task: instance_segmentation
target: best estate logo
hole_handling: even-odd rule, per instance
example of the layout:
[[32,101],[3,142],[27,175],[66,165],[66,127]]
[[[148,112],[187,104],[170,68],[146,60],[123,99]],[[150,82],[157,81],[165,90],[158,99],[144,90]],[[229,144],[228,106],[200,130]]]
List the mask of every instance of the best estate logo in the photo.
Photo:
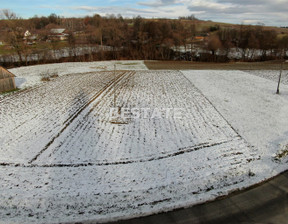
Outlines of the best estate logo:
[[139,118],[146,119],[167,119],[171,118],[178,119],[182,118],[184,113],[184,109],[182,108],[132,108],[116,107],[112,107],[114,108],[110,108],[110,118],[119,118],[119,117],[123,119],[141,119]]

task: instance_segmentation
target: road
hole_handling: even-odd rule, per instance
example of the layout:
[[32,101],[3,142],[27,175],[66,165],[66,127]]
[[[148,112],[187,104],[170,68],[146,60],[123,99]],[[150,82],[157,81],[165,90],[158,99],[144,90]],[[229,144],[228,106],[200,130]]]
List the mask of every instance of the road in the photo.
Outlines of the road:
[[145,217],[122,221],[115,222],[114,224],[150,224],[154,223],[161,224],[181,224],[192,224],[205,223],[209,224],[238,223],[264,223],[287,224],[288,216],[288,170],[278,176],[271,179],[261,184],[242,191],[240,191],[224,198],[207,203],[184,209],[179,209],[171,212],[158,214]]

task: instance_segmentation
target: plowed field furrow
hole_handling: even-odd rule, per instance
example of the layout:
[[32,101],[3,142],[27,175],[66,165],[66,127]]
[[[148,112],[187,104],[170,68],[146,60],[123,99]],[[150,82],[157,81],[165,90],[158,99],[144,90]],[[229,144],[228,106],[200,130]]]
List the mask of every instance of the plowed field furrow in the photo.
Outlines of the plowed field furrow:
[[[258,182],[267,176],[262,174],[262,168],[266,171],[276,167],[271,161],[266,164],[269,154],[263,159],[260,149],[251,147],[234,129],[206,97],[179,71],[116,71],[116,79],[113,71],[63,75],[29,91],[20,92],[13,96],[2,96],[0,103],[0,196],[3,206],[0,216],[6,222],[48,223],[53,221],[66,222],[86,220],[107,221],[155,212],[159,212],[204,202],[227,194],[232,191]],[[111,117],[110,111],[116,107],[121,113],[114,112],[118,116]],[[181,109],[179,116],[174,116],[174,109]],[[130,109],[136,109],[139,113],[133,113]],[[128,110],[125,117],[123,113],[124,109]],[[222,104],[216,101],[214,106]],[[172,109],[167,116],[167,109]],[[197,78],[197,73],[192,76]]]
[[[201,144],[216,145],[222,142],[232,142],[237,135],[209,103],[194,86],[185,79],[181,73],[165,71],[156,75],[152,72],[117,72],[117,78],[115,82],[111,81],[99,92],[91,97],[89,101],[83,100],[86,104],[78,105],[71,116],[63,122],[66,126],[62,128],[29,163],[37,165],[63,164],[92,164],[96,165],[130,163],[129,161],[149,161],[154,158],[168,158],[172,155],[178,155],[184,152],[180,149],[190,148]],[[139,118],[121,119],[120,124],[112,124],[109,115],[109,111],[113,104],[115,94],[116,96],[116,106],[123,108],[150,108],[148,118],[143,118],[143,112]],[[168,117],[156,118],[151,117],[154,109],[172,108],[182,108],[183,116],[179,118]],[[77,102],[83,98],[86,94],[81,94]]]
[[[99,91],[97,92],[89,102],[82,106],[80,110],[79,110],[68,119],[64,122],[64,126],[46,145],[40,152],[29,161],[30,164],[37,160],[40,155],[44,152],[53,144],[55,140],[59,138],[64,131],[68,129],[75,119],[77,119],[80,114],[83,113],[82,115],[84,120],[87,118],[93,109],[94,108],[99,104],[98,101],[95,105],[95,100],[96,101],[100,98],[105,97],[115,84],[116,84],[121,81],[125,73],[121,73],[106,85]],[[88,125],[84,122],[79,124],[78,125],[74,131],[78,130],[76,129]],[[91,107],[92,109],[87,108],[94,103]],[[48,157],[52,157],[50,153]],[[56,149],[52,152],[55,153]],[[59,148],[61,147],[56,147]]]
[[[13,159],[14,153],[18,154],[19,161],[26,161],[32,154],[24,152],[31,151],[36,153],[41,145],[45,144],[51,140],[57,130],[61,130],[66,115],[73,114],[87,102],[92,95],[92,93],[103,87],[105,82],[110,81],[113,76],[112,72],[108,73],[102,73],[77,76],[62,77],[48,83],[43,84],[42,88],[38,88],[34,91],[24,92],[18,95],[17,100],[7,102],[0,105],[0,112],[3,116],[3,122],[1,119],[0,126],[6,127],[0,129],[1,135],[6,137],[0,145],[0,155],[3,151],[3,155],[0,158],[6,159],[10,158]],[[10,116],[13,114],[13,119],[4,119],[6,116]],[[10,122],[13,121],[13,125],[10,125],[6,122]],[[15,113],[7,113],[12,110],[16,112]],[[21,104],[21,113],[19,110]],[[48,98],[48,102],[44,100]],[[31,133],[36,133],[32,135]]]

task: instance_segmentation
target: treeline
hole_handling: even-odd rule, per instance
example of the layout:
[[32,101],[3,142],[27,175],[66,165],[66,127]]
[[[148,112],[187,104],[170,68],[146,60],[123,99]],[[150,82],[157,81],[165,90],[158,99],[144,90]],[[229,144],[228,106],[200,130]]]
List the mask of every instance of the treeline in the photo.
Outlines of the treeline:
[[[220,52],[220,55],[231,59],[234,53],[235,58],[241,59],[243,61],[261,61],[285,58],[287,57],[288,47],[288,35],[278,35],[275,29],[266,29],[260,26],[245,26],[241,25],[238,29],[221,29],[209,37],[208,44],[208,48],[211,52],[212,57],[215,56],[216,51]],[[236,58],[236,54],[238,53]]]
[[[121,15],[104,17],[97,15],[80,18],[62,18],[55,14],[45,17],[35,17],[28,19],[20,19],[12,12],[8,10],[2,10],[2,18],[0,22],[1,42],[6,43],[2,47],[2,63],[16,63],[16,59],[11,61],[11,54],[16,55],[18,65],[64,61],[80,61],[132,59],[151,60],[187,60],[210,61],[249,60],[266,60],[287,57],[288,35],[279,33],[275,30],[259,26],[239,26],[223,27],[216,24],[207,25],[193,16],[180,18],[175,20],[165,19],[146,19],[139,17],[131,19],[125,19]],[[66,40],[51,39],[51,29],[62,28],[67,36]],[[61,48],[69,49],[70,54],[61,56]],[[31,59],[31,55],[42,55],[46,57],[36,57],[38,60]],[[25,31],[29,31],[30,36],[25,37]],[[34,43],[28,42],[33,37]]]

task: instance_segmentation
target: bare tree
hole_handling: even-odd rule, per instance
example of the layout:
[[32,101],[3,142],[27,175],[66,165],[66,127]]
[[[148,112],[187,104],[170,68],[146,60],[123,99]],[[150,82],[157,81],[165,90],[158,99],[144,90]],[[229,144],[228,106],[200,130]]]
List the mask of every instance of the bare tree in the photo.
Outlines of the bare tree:
[[214,35],[210,37],[208,43],[208,48],[211,52],[212,50],[212,54],[214,57],[216,50],[217,52],[217,50],[222,48],[222,44],[218,36],[216,35]]
[[17,17],[15,13],[8,9],[2,9],[0,12],[0,18],[3,19],[12,20],[17,19]]
[[24,34],[23,26],[22,21],[16,15],[16,14],[8,9],[5,9],[1,10],[1,14],[7,21],[6,23],[6,27],[4,37],[7,43],[9,43],[17,54],[19,58],[19,63],[22,64],[23,60],[22,54],[23,52],[26,48],[23,40]]
[[288,52],[288,35],[283,36],[281,39],[279,39],[277,44],[280,52],[281,52],[280,55],[281,58],[284,58],[286,55],[287,50]]

